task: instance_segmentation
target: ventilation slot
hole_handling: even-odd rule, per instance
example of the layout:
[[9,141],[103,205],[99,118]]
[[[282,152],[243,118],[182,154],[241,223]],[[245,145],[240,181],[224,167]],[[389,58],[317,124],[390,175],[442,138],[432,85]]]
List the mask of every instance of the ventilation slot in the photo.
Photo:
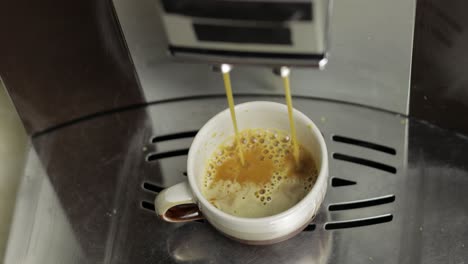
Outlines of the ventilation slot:
[[158,193],[164,189],[164,188],[148,182],[144,182],[142,186],[143,189],[151,192]]
[[336,211],[354,209],[368,207],[380,205],[394,202],[395,200],[395,196],[393,195],[389,195],[387,196],[357,201],[339,203],[331,204],[329,207],[329,211]]
[[159,153],[152,153],[147,156],[147,161],[153,161],[161,159],[179,156],[187,155],[189,151],[189,149],[179,149],[181,150],[177,150]]
[[315,230],[316,229],[316,225],[315,224],[311,224],[307,226],[303,231],[307,232],[311,232]]
[[357,182],[345,179],[334,177],[333,176],[331,183],[332,187],[340,187],[344,186],[355,185],[356,183]]
[[155,207],[153,203],[151,202],[145,201],[141,201],[141,206],[142,208],[147,210],[155,212],[153,211],[155,211]]
[[331,138],[336,142],[338,142],[342,143],[355,145],[375,150],[394,155],[396,155],[396,150],[393,148],[373,143],[356,139],[341,136],[335,135]]
[[378,169],[391,173],[395,174],[397,170],[396,169],[395,167],[384,164],[369,160],[351,156],[346,155],[338,153],[334,153],[333,156],[334,159],[350,162]]
[[383,215],[374,217],[359,219],[354,220],[342,221],[332,222],[325,224],[325,229],[328,230],[351,228],[359,227],[373,225],[384,223],[392,221],[394,215],[390,214],[385,214],[387,215]]
[[152,138],[151,142],[154,143],[171,140],[185,138],[194,137],[197,133],[199,131],[186,131],[188,132],[183,132],[166,135],[161,136],[157,136],[153,138]]

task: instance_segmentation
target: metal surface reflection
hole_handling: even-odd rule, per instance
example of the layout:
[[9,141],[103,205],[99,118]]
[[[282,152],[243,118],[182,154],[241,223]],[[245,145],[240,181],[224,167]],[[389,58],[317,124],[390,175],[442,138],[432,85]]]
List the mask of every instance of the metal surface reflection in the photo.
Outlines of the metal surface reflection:
[[210,225],[201,223],[189,223],[175,230],[167,239],[167,249],[172,258],[179,263],[235,263],[238,258],[248,263],[270,263],[274,260],[274,263],[312,263],[321,264],[328,263],[332,248],[332,233],[324,230],[317,230],[313,232],[303,232],[297,236],[289,240],[277,244],[266,246],[250,246],[239,243],[221,235],[213,228]]
[[[464,226],[468,219],[466,191],[468,187],[468,169],[465,158],[468,151],[468,139],[435,127],[389,113],[346,104],[296,97],[295,106],[315,121],[325,136],[330,153],[330,183],[324,203],[312,226],[290,240],[268,247],[253,247],[239,244],[224,237],[205,223],[173,224],[165,223],[155,216],[152,205],[156,192],[185,179],[186,152],[196,131],[212,116],[225,108],[225,99],[222,95],[164,102],[99,116],[63,127],[33,139],[41,165],[46,170],[44,175],[63,210],[63,217],[54,218],[56,226],[68,226],[74,242],[68,242],[53,232],[30,232],[29,225],[39,230],[47,230],[49,223],[34,217],[26,217],[15,224],[25,240],[34,238],[51,247],[47,252],[50,259],[60,260],[60,245],[77,245],[81,257],[74,259],[81,263],[337,263],[443,263],[468,259],[466,249],[468,235]],[[19,198],[24,205],[35,205],[39,208],[47,207],[47,201],[22,193]],[[237,101],[241,102],[257,100],[282,101],[282,96],[238,96]],[[31,258],[40,249],[29,243],[21,251],[23,258]],[[22,183],[27,182],[30,175],[38,174],[37,166],[30,162]],[[38,192],[40,185],[31,185],[31,193]]]

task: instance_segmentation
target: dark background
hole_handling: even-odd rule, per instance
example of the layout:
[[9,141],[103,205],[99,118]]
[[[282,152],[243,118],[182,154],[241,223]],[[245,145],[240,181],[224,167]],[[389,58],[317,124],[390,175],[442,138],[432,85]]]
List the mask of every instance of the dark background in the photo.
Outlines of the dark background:
[[35,133],[70,120],[98,112],[124,106],[143,102],[130,60],[113,13],[111,2],[104,0],[61,1],[55,0],[35,1],[17,0],[2,0],[0,4],[0,32],[2,37],[0,43],[0,74],[16,106],[28,132]]

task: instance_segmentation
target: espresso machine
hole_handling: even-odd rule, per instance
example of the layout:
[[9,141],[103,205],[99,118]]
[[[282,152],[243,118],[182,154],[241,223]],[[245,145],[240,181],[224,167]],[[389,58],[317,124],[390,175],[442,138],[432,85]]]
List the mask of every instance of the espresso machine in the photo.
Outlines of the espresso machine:
[[[44,44],[38,39],[42,55],[30,56],[29,46],[6,42],[0,44],[0,58],[5,58],[0,75],[29,137],[30,148],[25,153],[24,170],[20,177],[4,258],[5,263],[357,263],[464,263],[468,258],[467,208],[468,170],[466,164],[468,124],[460,115],[468,109],[462,68],[466,63],[466,19],[463,12],[468,6],[461,1],[440,2],[428,0],[395,1],[381,0],[105,0],[99,1],[78,1],[70,6],[58,3],[48,5],[43,19],[37,19],[33,9],[13,9],[28,13],[26,26],[48,38]],[[233,65],[231,76],[235,103],[262,100],[285,103],[283,87],[275,68],[290,67],[294,107],[312,119],[323,133],[329,152],[330,180],[325,200],[316,217],[299,235],[282,243],[266,246],[246,246],[224,237],[203,220],[189,223],[169,224],[159,219],[154,212],[154,197],[163,189],[185,180],[188,149],[198,130],[214,115],[227,107],[222,78],[218,70],[221,64]],[[24,33],[11,33],[11,39],[24,40]],[[7,51],[25,51],[13,59]],[[11,23],[21,29],[23,23]]]

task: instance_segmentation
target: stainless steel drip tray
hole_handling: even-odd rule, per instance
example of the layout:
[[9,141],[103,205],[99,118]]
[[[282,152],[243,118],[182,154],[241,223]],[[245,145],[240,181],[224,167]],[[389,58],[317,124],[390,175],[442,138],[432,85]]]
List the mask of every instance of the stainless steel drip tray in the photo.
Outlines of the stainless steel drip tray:
[[[271,246],[256,247],[243,245],[225,238],[203,221],[184,224],[168,224],[155,217],[153,201],[156,194],[162,189],[186,179],[186,156],[191,142],[198,129],[212,116],[226,107],[225,98],[221,96],[175,100],[97,117],[67,126],[35,138],[34,143],[37,152],[31,152],[19,196],[7,254],[6,263],[45,263],[459,263],[468,257],[464,249],[468,234],[463,226],[468,220],[466,191],[468,187],[468,174],[466,165],[460,159],[468,153],[468,140],[421,123],[411,122],[401,116],[347,104],[301,98],[295,98],[294,105],[316,122],[325,137],[330,157],[330,182],[325,201],[314,221],[302,233],[290,240]],[[282,97],[259,97],[237,96],[236,103],[256,100],[283,101]],[[455,145],[458,152],[451,151]]]

